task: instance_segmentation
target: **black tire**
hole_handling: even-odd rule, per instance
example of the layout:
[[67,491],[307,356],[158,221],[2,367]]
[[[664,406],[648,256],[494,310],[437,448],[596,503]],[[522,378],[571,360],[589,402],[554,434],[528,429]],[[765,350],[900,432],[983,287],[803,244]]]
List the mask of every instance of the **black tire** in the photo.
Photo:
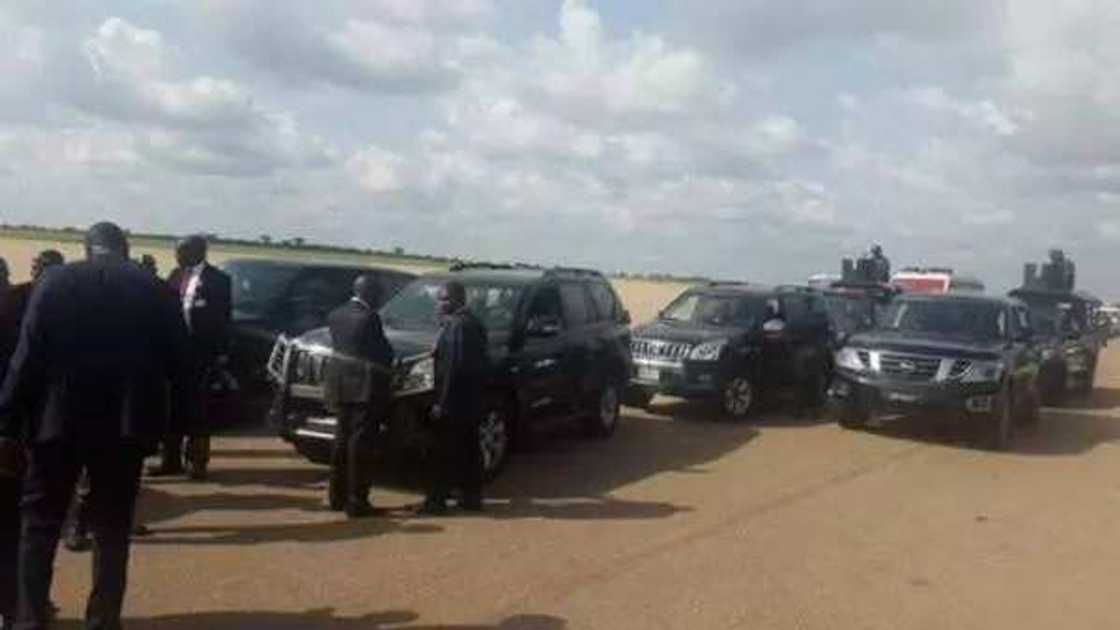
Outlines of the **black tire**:
[[656,393],[643,387],[629,387],[624,395],[623,404],[630,407],[644,410],[648,409]]
[[730,419],[739,421],[749,418],[759,407],[759,391],[756,386],[754,379],[746,375],[738,375],[727,379],[722,386],[720,397],[720,403],[723,414]]
[[1036,387],[1032,387],[1027,395],[1028,399],[1025,403],[1019,417],[1019,424],[1023,426],[1032,426],[1037,425],[1040,420],[1041,414],[1041,397]]
[[605,439],[614,434],[620,419],[621,393],[618,385],[612,382],[607,382],[600,390],[596,398],[595,405],[585,417],[584,421],[587,432],[593,437]]
[[1083,380],[1078,383],[1075,391],[1078,395],[1087,396],[1093,393],[1095,387],[1096,373],[1098,360],[1095,356],[1089,364],[1087,370],[1086,375]]
[[493,401],[488,403],[482,419],[479,424],[479,436],[480,456],[482,468],[481,475],[485,482],[491,481],[499,476],[508,462],[511,453],[513,441],[514,413],[514,406],[504,401]]
[[981,445],[988,450],[997,451],[1005,451],[1010,445],[1014,421],[1014,402],[1009,392],[1005,391],[1000,397],[995,409],[982,423],[979,428],[981,435]]
[[1047,378],[1043,389],[1042,398],[1043,403],[1048,406],[1059,406],[1063,404],[1068,396],[1067,385],[1068,376],[1064,366],[1055,371]]
[[827,403],[828,399],[829,375],[826,366],[822,364],[811,371],[807,381],[804,385],[805,405],[810,409],[818,409],[822,407]]
[[837,409],[836,413],[838,423],[842,428],[855,430],[865,428],[870,420],[871,414],[869,409],[863,405],[842,403],[837,405]]

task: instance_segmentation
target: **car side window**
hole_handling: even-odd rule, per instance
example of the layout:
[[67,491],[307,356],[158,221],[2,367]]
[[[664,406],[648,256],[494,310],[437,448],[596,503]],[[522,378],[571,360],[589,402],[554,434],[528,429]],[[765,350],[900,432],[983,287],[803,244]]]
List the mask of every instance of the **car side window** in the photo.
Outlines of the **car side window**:
[[619,321],[622,317],[623,310],[610,286],[605,283],[599,282],[593,282],[588,287],[595,310],[596,321]]
[[292,284],[285,309],[291,332],[298,334],[323,325],[329,312],[345,300],[345,294],[340,295],[339,282],[329,274],[313,270],[305,273]]
[[781,299],[781,309],[783,313],[787,324],[804,324],[809,323],[809,308],[806,299],[802,296],[794,296],[786,296]]
[[528,310],[528,317],[530,320],[535,319],[553,319],[563,324],[564,318],[559,291],[553,286],[546,286],[539,289],[534,296]]
[[570,328],[577,328],[592,322],[594,318],[587,291],[582,284],[574,283],[565,283],[560,286],[560,293],[562,298],[564,317]]

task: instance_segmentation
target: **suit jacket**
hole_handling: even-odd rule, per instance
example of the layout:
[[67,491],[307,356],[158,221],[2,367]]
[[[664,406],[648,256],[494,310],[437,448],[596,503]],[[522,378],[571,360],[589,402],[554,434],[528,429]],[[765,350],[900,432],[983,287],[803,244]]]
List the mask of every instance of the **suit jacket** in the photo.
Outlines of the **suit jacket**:
[[26,312],[19,342],[0,392],[0,436],[25,437],[33,442],[71,441],[83,445],[110,445],[124,442],[151,445],[169,431],[171,395],[183,395],[189,376],[189,362],[186,331],[179,308],[161,283],[140,267],[128,261],[96,260],[69,264],[52,270],[34,289]]
[[[202,269],[192,305],[189,310],[189,332],[192,350],[195,354],[198,361],[205,365],[212,363],[219,355],[227,354],[229,350],[230,327],[232,307],[232,283],[228,274],[208,264]],[[167,282],[175,294],[180,297],[180,309],[182,312],[181,299],[181,287],[186,270],[177,267],[169,276]]]
[[18,343],[22,321],[33,287],[32,283],[23,283],[10,287],[7,293],[0,297],[0,383],[6,374],[9,363]]
[[434,357],[435,364],[434,369],[436,401],[443,413],[454,421],[467,422],[479,422],[482,410],[483,391],[489,367],[487,332],[484,326],[469,310],[464,308],[448,317],[437,341]]
[[394,356],[393,350],[385,336],[380,318],[376,311],[363,303],[353,299],[329,313],[328,322],[335,357],[328,363],[326,371],[326,396],[328,403],[335,406],[348,403],[366,403],[379,398],[387,398],[390,383],[389,372]]

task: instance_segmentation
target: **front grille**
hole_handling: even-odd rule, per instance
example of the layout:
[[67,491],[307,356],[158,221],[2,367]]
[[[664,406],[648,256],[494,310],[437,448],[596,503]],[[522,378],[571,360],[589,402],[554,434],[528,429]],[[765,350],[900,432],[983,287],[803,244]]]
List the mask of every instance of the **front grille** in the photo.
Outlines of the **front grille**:
[[885,374],[898,379],[919,382],[931,381],[936,377],[940,368],[941,360],[937,358],[912,355],[888,354],[884,353],[880,358],[880,369]]
[[292,379],[294,384],[318,386],[324,382],[327,357],[322,354],[297,349],[293,351],[291,359],[292,363]]
[[680,342],[671,342],[649,339],[632,339],[631,348],[634,358],[640,358],[677,361],[685,359],[692,350],[692,344]]

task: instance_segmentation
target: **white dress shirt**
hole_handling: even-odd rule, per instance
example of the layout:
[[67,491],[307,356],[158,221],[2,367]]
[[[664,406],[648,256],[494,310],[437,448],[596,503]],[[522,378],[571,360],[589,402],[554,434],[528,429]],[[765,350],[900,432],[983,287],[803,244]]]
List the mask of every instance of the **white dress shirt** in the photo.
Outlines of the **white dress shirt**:
[[207,265],[205,261],[184,271],[187,275],[186,286],[181,296],[184,319],[188,327],[191,327],[191,310],[196,306],[205,306],[205,303],[197,303],[196,298],[201,282],[201,274]]

